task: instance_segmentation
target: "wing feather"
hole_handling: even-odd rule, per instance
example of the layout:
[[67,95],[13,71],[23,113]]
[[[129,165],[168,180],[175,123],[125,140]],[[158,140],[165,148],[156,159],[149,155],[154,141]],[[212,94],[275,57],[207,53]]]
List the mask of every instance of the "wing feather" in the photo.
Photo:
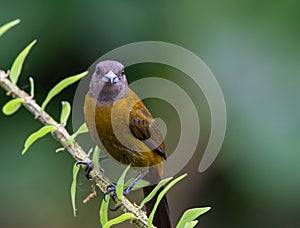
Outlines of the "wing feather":
[[157,123],[143,103],[144,102],[140,101],[135,105],[134,105],[130,113],[130,117],[129,123],[130,129],[133,135],[138,139],[142,141],[153,151],[157,153],[165,159],[166,159],[165,150],[165,146],[162,134]]

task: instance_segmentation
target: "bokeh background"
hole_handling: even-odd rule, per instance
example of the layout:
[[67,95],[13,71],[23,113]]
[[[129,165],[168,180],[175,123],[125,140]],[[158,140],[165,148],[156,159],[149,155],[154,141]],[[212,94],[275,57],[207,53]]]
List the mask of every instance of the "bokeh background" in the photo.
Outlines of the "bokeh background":
[[[300,227],[299,211],[300,207],[300,165],[299,135],[300,97],[300,2],[296,0],[280,1],[257,0],[247,1],[232,0],[170,1],[69,1],[8,1],[0,0],[0,25],[19,17],[23,22],[0,39],[0,69],[9,69],[16,55],[33,39],[37,39],[38,43],[27,58],[19,85],[28,90],[28,76],[34,76],[36,84],[36,101],[41,102],[52,87],[63,78],[86,70],[95,60],[108,51],[125,44],[145,40],[154,40],[174,43],[190,50],[203,59],[214,73],[224,94],[228,115],[227,130],[223,146],[216,160],[205,173],[198,173],[198,166],[208,138],[210,125],[209,110],[204,97],[192,97],[199,112],[201,124],[201,138],[197,152],[182,172],[188,172],[189,176],[170,191],[168,197],[175,223],[188,207],[211,206],[211,211],[200,218],[198,227]],[[80,203],[90,192],[90,184],[80,173],[77,200],[78,215],[73,217],[70,196],[71,172],[74,161],[66,152],[54,153],[59,144],[48,136],[35,143],[24,157],[20,154],[26,137],[41,126],[26,110],[22,109],[10,117],[0,114],[0,139],[1,145],[0,164],[0,227],[19,227],[99,227],[98,210],[102,194],[87,204]],[[170,78],[175,75],[192,96],[197,87],[173,69],[153,64],[128,67],[129,81],[134,81],[143,75],[160,74]],[[59,117],[61,99],[71,101],[77,87],[72,85],[51,102],[47,109],[55,118]],[[175,112],[161,100],[148,101],[150,110],[156,115],[170,117],[164,113]],[[0,107],[10,99],[0,90]],[[141,193],[131,193],[131,199],[138,201],[141,197]],[[168,142],[171,148],[176,141],[176,137]],[[118,227],[132,227],[125,223]],[[70,123],[67,128],[72,131]]]

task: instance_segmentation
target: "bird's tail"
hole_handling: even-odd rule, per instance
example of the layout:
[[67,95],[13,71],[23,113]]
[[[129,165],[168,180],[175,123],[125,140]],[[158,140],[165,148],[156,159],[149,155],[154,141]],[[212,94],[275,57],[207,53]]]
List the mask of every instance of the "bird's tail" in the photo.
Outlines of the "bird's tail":
[[[166,196],[164,196],[160,202],[155,214],[153,222],[154,225],[159,228],[172,228],[174,227],[171,220],[170,215],[169,207],[168,205]],[[149,202],[145,204],[146,211],[148,216],[149,216],[151,212],[159,194],[163,189],[162,187],[156,194]],[[157,185],[153,185],[151,186],[147,186],[143,188],[144,196],[146,197],[156,186]]]

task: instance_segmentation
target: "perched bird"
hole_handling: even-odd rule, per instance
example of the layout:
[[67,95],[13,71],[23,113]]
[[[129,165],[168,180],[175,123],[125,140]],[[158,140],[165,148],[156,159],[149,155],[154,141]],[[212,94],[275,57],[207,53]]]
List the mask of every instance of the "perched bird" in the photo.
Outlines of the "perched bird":
[[[153,183],[158,183],[162,176],[163,172],[163,160],[166,158],[164,141],[158,125],[146,107],[137,95],[129,88],[125,74],[123,65],[116,61],[106,60],[98,63],[90,81],[89,90],[85,97],[84,112],[85,120],[91,136],[93,140],[101,149],[106,151],[109,155],[120,163],[132,166],[141,171],[139,176],[135,179],[134,184],[142,177]],[[169,208],[165,196],[160,203],[155,215],[153,224],[160,228],[164,228],[173,227],[171,222]],[[151,201],[146,204],[146,210],[149,215],[157,198],[157,194]],[[155,185],[144,187],[144,196],[148,195],[154,189]],[[131,185],[126,193],[128,193],[133,185]]]

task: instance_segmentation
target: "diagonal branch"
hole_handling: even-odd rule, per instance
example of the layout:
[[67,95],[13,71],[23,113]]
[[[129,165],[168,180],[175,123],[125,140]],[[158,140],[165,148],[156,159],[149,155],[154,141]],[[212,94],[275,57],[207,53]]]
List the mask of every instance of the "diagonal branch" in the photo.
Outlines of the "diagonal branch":
[[[43,111],[41,113],[41,108],[29,94],[22,90],[11,82],[8,78],[8,74],[0,69],[0,87],[7,91],[7,95],[16,98],[21,98],[25,101],[22,104],[26,109],[34,115],[36,119],[37,119],[45,125],[51,125],[56,127],[58,129],[51,132],[53,137],[69,152],[76,161],[90,162],[91,161],[87,154],[78,143],[74,141],[70,146],[68,140],[70,139],[70,135],[62,124],[60,124],[53,119],[47,112]],[[148,227],[148,219],[145,212],[138,206],[131,203],[127,198],[123,196],[119,203],[124,211],[132,213],[136,218],[133,223],[139,227],[143,227],[144,228]],[[93,180],[102,192],[105,192],[110,182],[103,174],[96,171],[97,170],[92,170],[91,175]]]

